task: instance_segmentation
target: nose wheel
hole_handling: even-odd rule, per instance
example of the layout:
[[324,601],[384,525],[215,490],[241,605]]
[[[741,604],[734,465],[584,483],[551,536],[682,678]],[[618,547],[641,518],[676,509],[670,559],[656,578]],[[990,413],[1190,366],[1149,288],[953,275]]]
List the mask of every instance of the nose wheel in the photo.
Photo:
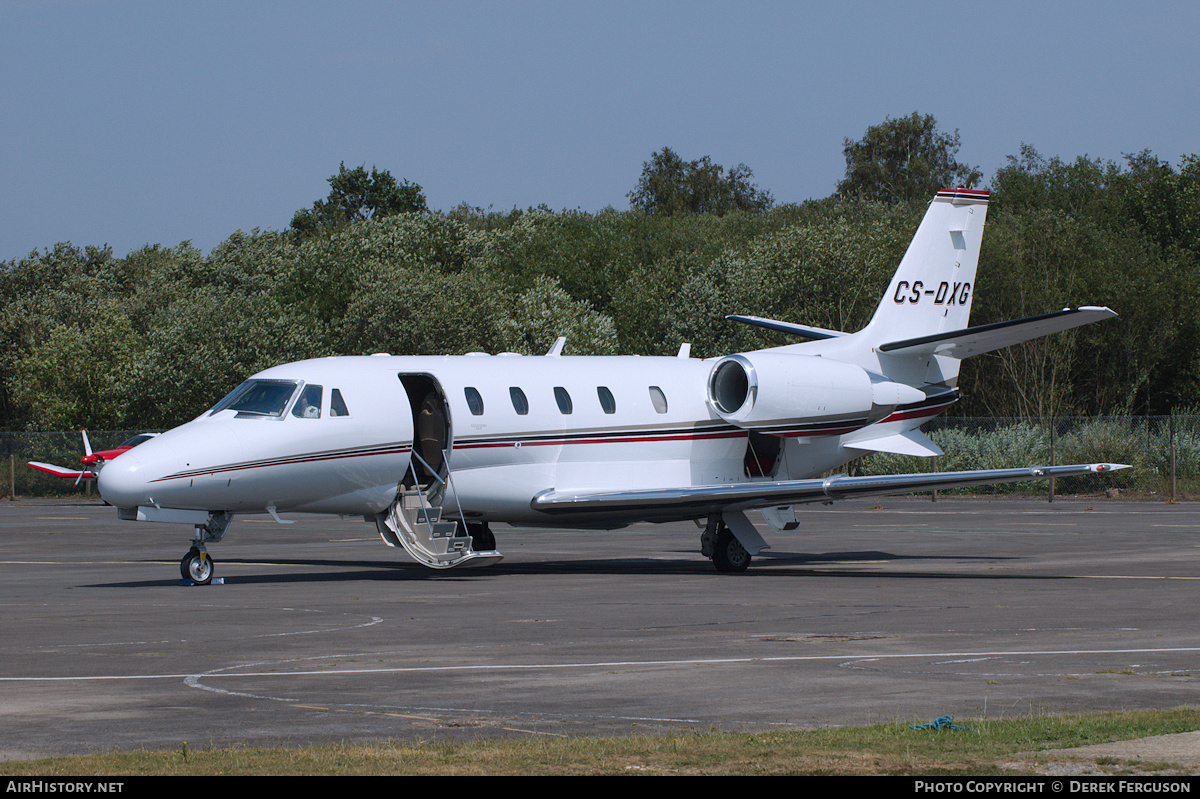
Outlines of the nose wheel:
[[180,566],[182,578],[191,581],[197,585],[207,585],[211,582],[214,571],[213,561],[206,551],[194,547],[181,559]]

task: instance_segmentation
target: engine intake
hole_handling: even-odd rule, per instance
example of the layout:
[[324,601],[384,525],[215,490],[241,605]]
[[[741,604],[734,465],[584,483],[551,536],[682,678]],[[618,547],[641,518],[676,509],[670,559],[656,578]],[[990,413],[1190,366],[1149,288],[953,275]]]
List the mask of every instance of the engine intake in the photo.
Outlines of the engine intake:
[[759,429],[779,435],[795,435],[846,432],[882,419],[900,404],[920,402],[925,398],[924,392],[870,373],[855,365],[814,356],[780,353],[757,352],[725,356],[715,363],[710,373],[707,389],[709,406],[721,419],[741,427]]

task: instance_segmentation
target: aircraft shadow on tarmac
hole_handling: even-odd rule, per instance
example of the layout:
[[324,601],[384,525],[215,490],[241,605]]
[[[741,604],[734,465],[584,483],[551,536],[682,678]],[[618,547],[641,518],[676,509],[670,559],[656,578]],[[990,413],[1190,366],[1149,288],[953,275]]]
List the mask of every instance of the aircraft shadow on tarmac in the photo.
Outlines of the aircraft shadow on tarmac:
[[[1068,579],[1064,576],[972,570],[898,570],[885,567],[868,570],[854,570],[856,564],[888,564],[946,562],[988,564],[1021,559],[1009,556],[903,555],[879,551],[855,551],[822,553],[760,553],[746,573],[727,575],[717,574],[709,561],[692,552],[646,558],[640,557],[506,561],[483,568],[436,571],[406,560],[391,561],[294,558],[223,558],[217,562],[217,577],[224,577],[226,585],[285,584],[366,582],[473,580],[543,574],[612,575],[646,574],[668,575],[709,575],[715,580],[789,576],[793,577],[818,576],[856,579],[1023,580]],[[97,583],[84,586],[95,588],[158,588],[182,584],[167,571],[161,579]]]

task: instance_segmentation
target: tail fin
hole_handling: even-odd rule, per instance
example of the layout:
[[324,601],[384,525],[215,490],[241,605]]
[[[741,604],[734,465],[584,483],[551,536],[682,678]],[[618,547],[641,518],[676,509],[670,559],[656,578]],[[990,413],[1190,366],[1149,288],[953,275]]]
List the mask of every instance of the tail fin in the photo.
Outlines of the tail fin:
[[857,336],[862,342],[875,345],[897,340],[917,338],[967,327],[989,196],[988,191],[961,189],[938,191],[929,207],[871,321]]
[[779,350],[826,356],[856,364],[889,380],[912,386],[955,386],[961,359],[1116,316],[1109,308],[1086,306],[970,328],[968,324],[989,195],[989,191],[961,189],[939,191],[931,203],[870,322],[856,333],[847,334],[756,317],[732,316],[728,318],[813,340],[799,344],[785,345]]

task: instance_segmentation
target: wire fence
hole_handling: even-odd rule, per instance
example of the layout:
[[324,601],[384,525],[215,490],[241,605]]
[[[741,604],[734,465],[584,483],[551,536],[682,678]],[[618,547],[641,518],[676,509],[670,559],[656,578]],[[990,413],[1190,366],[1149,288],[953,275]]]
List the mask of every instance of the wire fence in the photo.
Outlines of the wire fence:
[[[0,432],[0,485],[8,498],[84,495],[97,495],[92,480],[80,480],[77,484],[74,479],[54,476],[29,466],[30,461],[46,463],[72,470],[84,470],[81,459],[85,453],[82,433],[78,431],[58,431],[54,432]],[[92,431],[87,433],[93,452],[115,448],[139,433],[152,431]]]
[[[1130,464],[1133,468],[1113,473],[975,487],[940,493],[1009,494],[1032,496],[1094,495],[1120,493],[1174,500],[1200,496],[1200,415],[1174,415],[1170,416],[1033,418],[937,418],[923,426],[923,431],[946,453],[939,458],[927,458],[877,453],[857,459],[842,470],[855,474],[891,474],[1102,462]],[[95,494],[91,481],[56,477],[27,466],[31,460],[79,470],[84,448],[80,431],[62,432],[0,432],[0,489],[10,498]],[[111,449],[142,431],[88,431],[92,450]]]
[[863,457],[852,466],[862,474],[888,474],[1106,462],[1126,464],[1133,468],[1110,473],[959,489],[945,493],[1016,494],[1036,496],[1118,494],[1174,499],[1200,495],[1200,415],[1033,418],[937,418],[923,426],[923,432],[946,453],[937,459],[880,454]]

